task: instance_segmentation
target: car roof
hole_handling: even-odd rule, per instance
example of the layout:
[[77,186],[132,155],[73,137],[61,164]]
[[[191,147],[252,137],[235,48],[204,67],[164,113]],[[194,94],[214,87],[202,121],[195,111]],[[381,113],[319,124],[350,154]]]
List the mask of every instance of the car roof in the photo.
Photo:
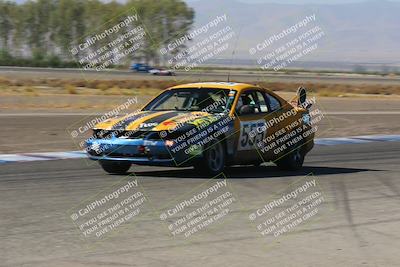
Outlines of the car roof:
[[200,82],[196,83],[190,83],[174,86],[167,89],[172,89],[193,88],[214,88],[227,89],[239,91],[249,88],[261,88],[258,86],[244,83],[228,82]]
[[208,89],[206,88],[226,89],[238,91],[239,93],[244,90],[249,88],[262,90],[268,93],[281,100],[281,103],[286,102],[288,102],[286,100],[274,92],[266,88],[251,84],[244,83],[230,82],[199,82],[195,83],[191,83],[183,84],[171,87],[166,90],[193,88],[203,88]]

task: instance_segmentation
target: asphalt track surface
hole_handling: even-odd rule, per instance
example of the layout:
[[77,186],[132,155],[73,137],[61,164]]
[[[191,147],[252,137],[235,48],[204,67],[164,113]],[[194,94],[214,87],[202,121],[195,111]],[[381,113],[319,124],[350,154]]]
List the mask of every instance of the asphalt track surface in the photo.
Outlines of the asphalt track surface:
[[[127,70],[107,71],[98,71],[75,69],[36,68],[22,67],[0,67],[0,75],[13,78],[29,78],[33,79],[42,78],[75,79],[78,77],[88,79],[113,79],[136,80],[150,79],[157,80],[172,80],[177,82],[190,81],[226,81],[228,76],[228,71],[206,71],[196,72],[176,71],[176,76],[156,76],[145,73],[138,73]],[[400,77],[385,77],[374,75],[359,75],[355,74],[349,75],[343,74],[333,75],[309,73],[290,74],[278,73],[259,73],[237,70],[230,71],[230,80],[244,82],[286,82],[290,83],[297,82],[303,83],[310,82],[325,83],[348,84],[367,84],[390,85],[398,85],[400,81]]]
[[[400,261],[398,250],[400,246],[400,185],[399,181],[400,161],[400,142],[373,143],[330,146],[318,146],[307,156],[304,169],[294,173],[278,171],[275,166],[247,167],[232,167],[225,172],[228,183],[242,204],[220,228],[206,229],[186,239],[172,237],[164,223],[160,220],[158,211],[169,201],[189,192],[210,179],[198,175],[191,169],[179,169],[133,166],[131,170],[141,186],[145,189],[154,211],[138,216],[125,228],[102,243],[90,243],[90,250],[86,246],[87,242],[81,239],[69,216],[68,210],[87,198],[112,185],[125,176],[105,174],[97,165],[83,159],[4,164],[0,165],[0,266],[297,266],[397,266]],[[263,206],[270,197],[307,175],[312,175],[323,189],[326,201],[319,207],[321,215],[277,238],[266,238],[260,235],[248,219],[250,213]]]

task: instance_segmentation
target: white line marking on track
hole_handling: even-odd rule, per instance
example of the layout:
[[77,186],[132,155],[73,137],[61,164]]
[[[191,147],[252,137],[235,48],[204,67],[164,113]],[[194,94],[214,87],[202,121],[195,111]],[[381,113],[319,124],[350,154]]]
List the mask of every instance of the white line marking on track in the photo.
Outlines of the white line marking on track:
[[0,155],[0,164],[3,163],[18,162],[41,161],[53,160],[66,159],[72,159],[85,158],[87,157],[84,151],[70,151],[68,152],[51,152],[35,153],[31,153],[9,154],[4,154]]

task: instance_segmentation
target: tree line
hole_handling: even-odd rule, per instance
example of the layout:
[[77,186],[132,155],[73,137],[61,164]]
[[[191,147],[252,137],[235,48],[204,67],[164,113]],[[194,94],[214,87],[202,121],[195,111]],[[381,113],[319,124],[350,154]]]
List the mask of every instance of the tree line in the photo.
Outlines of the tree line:
[[[162,57],[158,50],[172,40],[186,34],[192,26],[194,18],[194,11],[181,0],[130,0],[125,3],[121,3],[114,1],[108,2],[96,0],[45,0],[27,1],[21,4],[10,1],[0,0],[0,65],[33,66],[50,66],[55,67],[76,66],[70,51],[74,44],[85,39],[85,36],[90,36],[97,29],[123,20],[129,15],[127,11],[136,11],[140,19],[137,23],[144,26],[147,33],[144,37],[145,44],[126,60],[137,60],[158,63]],[[173,52],[177,53],[183,49],[184,45]],[[107,41],[112,41],[113,35]]]

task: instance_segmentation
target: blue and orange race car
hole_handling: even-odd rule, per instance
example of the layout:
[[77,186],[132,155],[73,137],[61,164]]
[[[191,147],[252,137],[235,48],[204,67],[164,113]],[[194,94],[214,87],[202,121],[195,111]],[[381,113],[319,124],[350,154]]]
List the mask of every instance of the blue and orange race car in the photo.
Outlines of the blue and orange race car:
[[133,164],[160,166],[183,167],[192,166],[209,175],[216,175],[223,171],[226,165],[258,165],[264,162],[274,161],[281,169],[294,170],[302,167],[305,155],[313,148],[315,129],[310,121],[309,109],[304,88],[300,89],[296,98],[288,102],[270,90],[249,84],[228,82],[204,82],[179,85],[167,89],[152,100],[140,110],[124,116],[109,119],[96,125],[93,130],[93,136],[86,141],[87,152],[90,159],[98,161],[106,172],[119,174],[126,173]]

